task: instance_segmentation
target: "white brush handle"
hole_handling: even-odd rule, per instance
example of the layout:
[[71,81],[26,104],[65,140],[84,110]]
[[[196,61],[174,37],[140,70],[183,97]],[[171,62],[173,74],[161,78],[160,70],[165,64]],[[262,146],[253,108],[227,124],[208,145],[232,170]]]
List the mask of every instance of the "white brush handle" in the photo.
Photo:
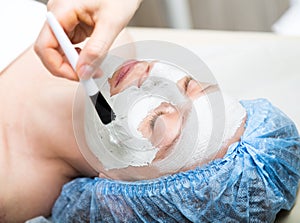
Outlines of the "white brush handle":
[[[55,36],[67,58],[69,62],[74,70],[75,71],[79,56],[73,45],[66,34],[65,33],[63,29],[55,17],[51,12],[47,12],[47,20]],[[80,80],[83,85],[86,91],[89,96],[93,96],[99,92],[99,90],[95,82],[92,78],[85,80]]]

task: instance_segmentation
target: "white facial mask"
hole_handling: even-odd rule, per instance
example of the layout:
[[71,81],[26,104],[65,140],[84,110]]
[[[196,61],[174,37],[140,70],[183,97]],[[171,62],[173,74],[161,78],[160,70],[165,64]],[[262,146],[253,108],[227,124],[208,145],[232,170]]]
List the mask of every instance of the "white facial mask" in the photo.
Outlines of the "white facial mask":
[[244,107],[236,100],[228,96],[223,94],[224,104],[218,105],[214,108],[215,110],[219,108],[219,111],[213,113],[213,107],[211,103],[218,103],[222,94],[218,91],[200,97],[193,101],[193,107],[188,116],[179,141],[174,147],[166,159],[154,163],[162,172],[174,172],[182,168],[186,168],[205,163],[212,160],[223,146],[235,133],[240,126],[246,114]]
[[187,74],[185,71],[178,67],[176,67],[167,63],[156,63],[153,67],[151,71],[151,73],[155,74],[158,77],[168,79],[176,83],[182,78],[186,76]]
[[[110,104],[113,108],[116,115],[116,120],[105,126],[101,122],[91,103],[87,106],[87,110],[85,114],[85,124],[86,140],[89,147],[92,152],[103,165],[106,170],[124,168],[129,166],[140,167],[151,164],[164,173],[172,173],[184,167],[191,166],[206,160],[211,160],[221,148],[222,144],[232,137],[241,123],[245,115],[245,110],[238,102],[224,95],[224,105],[220,92],[214,93],[210,93],[209,97],[205,95],[197,99],[192,103],[188,98],[181,93],[176,84],[176,82],[186,75],[183,71],[176,68],[170,68],[170,65],[157,63],[153,68],[151,72],[155,73],[155,76],[149,76],[140,88],[133,86],[117,94],[110,98]],[[163,102],[167,102],[186,111],[184,125],[176,145],[172,148],[164,159],[154,161],[158,149],[153,146],[148,139],[143,138],[138,129],[139,124],[148,114]],[[217,101],[219,108],[214,107],[214,113],[211,103]],[[106,85],[103,89],[109,91]],[[219,105],[218,100],[222,102]],[[221,111],[216,113],[216,110]]]
[[98,116],[91,105],[87,106],[89,108],[85,116],[86,128],[86,137],[88,146],[93,153],[101,162],[107,171],[108,170],[118,168],[124,168],[130,166],[145,166],[150,164],[154,159],[158,149],[152,146],[148,139],[143,138],[139,131],[137,129],[140,123],[149,113],[163,102],[168,102],[176,105],[185,103],[187,101],[186,97],[182,95],[180,91],[173,82],[161,78],[153,77],[149,77],[140,88],[134,86],[127,89],[122,92],[111,97],[111,103],[116,115],[116,120],[105,126],[101,122]]
[[[197,145],[192,156],[191,156],[189,160],[188,165],[193,165],[198,164],[205,163],[213,159],[225,143],[234,136],[237,130],[241,125],[246,114],[245,108],[236,100],[223,93],[224,107],[225,117],[224,115],[225,121],[224,125],[218,125],[214,126],[215,121],[223,119],[222,114],[217,114],[213,115],[212,111],[212,107],[209,100],[207,96],[203,96],[195,100],[193,103],[197,112],[198,122],[199,125]],[[221,132],[223,136],[221,141],[215,138],[220,134],[213,134],[217,131]],[[210,93],[210,96],[214,96],[219,92]]]

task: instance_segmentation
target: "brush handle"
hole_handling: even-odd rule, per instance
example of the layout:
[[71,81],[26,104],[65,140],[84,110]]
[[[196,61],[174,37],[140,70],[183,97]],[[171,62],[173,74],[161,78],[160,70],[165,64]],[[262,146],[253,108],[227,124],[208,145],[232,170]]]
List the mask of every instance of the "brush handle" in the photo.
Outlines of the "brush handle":
[[[67,58],[69,62],[74,70],[75,71],[79,56],[73,45],[66,34],[65,33],[63,29],[55,17],[51,12],[47,12],[47,20],[55,36]],[[91,96],[98,94],[99,90],[95,82],[91,77],[90,79],[84,80],[80,80],[83,85],[88,95]]]

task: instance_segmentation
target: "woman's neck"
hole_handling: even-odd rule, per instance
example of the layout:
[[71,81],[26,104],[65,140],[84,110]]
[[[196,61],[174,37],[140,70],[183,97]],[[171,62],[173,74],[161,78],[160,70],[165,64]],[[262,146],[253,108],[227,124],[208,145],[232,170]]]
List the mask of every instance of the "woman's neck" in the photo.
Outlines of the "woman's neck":
[[[7,105],[0,108],[1,115],[0,119],[0,123],[10,127],[7,131],[8,138],[10,143],[8,147],[11,150],[18,147],[25,149],[41,157],[49,159],[62,159],[67,165],[71,165],[80,175],[89,174],[87,175],[96,174],[89,166],[79,151],[73,131],[72,116],[73,100],[79,83],[52,76],[45,68],[44,68],[32,49],[29,49],[16,60],[12,65],[7,68],[1,76],[0,89],[0,96],[1,102]],[[14,127],[14,131],[10,130]],[[13,145],[13,143],[21,145]]]

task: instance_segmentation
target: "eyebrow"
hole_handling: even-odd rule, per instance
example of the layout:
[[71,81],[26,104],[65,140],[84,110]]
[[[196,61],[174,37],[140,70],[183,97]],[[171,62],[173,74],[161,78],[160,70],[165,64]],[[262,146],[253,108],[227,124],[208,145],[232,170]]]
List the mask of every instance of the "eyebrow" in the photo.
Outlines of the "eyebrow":
[[186,76],[186,78],[184,84],[184,92],[186,92],[188,87],[189,82],[193,79],[191,76]]
[[155,123],[159,116],[165,115],[164,114],[162,111],[158,112],[154,112],[153,110],[154,114],[154,115],[151,116],[150,123],[150,127],[152,131],[153,131],[155,124]]

